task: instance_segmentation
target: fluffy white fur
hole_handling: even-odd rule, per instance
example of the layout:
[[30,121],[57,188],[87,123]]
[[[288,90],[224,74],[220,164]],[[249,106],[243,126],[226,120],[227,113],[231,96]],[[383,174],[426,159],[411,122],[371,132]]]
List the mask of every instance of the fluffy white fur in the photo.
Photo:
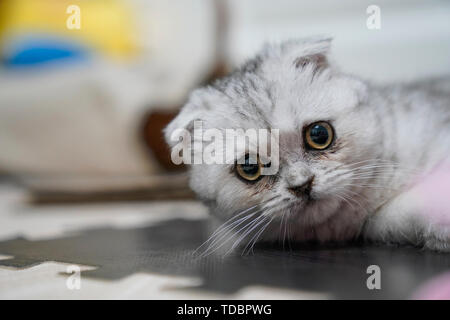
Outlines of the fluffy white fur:
[[[280,130],[280,169],[277,175],[263,178],[257,183],[247,183],[238,178],[231,165],[212,165],[200,164],[191,166],[191,187],[210,209],[213,216],[225,223],[207,242],[206,252],[212,252],[228,242],[228,247],[235,248],[242,244],[252,246],[258,239],[286,241],[344,241],[362,237],[377,241],[406,243],[444,251],[450,249],[450,226],[427,217],[426,207],[420,203],[415,189],[433,168],[450,159],[450,80],[443,79],[422,83],[379,87],[342,72],[327,61],[330,39],[307,38],[267,47],[256,57],[227,77],[209,86],[195,90],[181,112],[166,129],[167,140],[171,145],[170,135],[177,128],[191,129],[194,120],[202,120],[204,129],[211,128],[275,128]],[[312,122],[324,120],[332,124],[336,134],[333,146],[323,151],[310,151],[304,147],[303,128]],[[287,191],[287,187],[297,185],[314,176],[310,202]],[[448,222],[450,207],[446,205],[439,216]]]

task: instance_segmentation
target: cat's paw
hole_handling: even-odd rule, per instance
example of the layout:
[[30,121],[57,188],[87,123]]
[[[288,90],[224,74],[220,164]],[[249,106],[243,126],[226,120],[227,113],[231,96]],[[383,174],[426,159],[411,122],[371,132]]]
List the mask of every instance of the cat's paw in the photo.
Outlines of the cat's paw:
[[449,228],[443,228],[440,227],[436,228],[432,228],[432,230],[426,234],[423,240],[424,248],[436,251],[443,252],[450,252],[450,232]]
[[443,240],[433,237],[431,238],[430,238],[425,241],[424,248],[429,249],[434,251],[445,252],[450,253],[450,240]]
[[449,195],[450,185],[450,163],[445,163],[435,168],[430,174],[421,179],[417,185],[411,192],[411,202],[415,201],[415,210],[411,211],[416,217],[416,221],[418,221],[422,231],[423,241],[425,248],[444,252],[450,252],[450,199]]

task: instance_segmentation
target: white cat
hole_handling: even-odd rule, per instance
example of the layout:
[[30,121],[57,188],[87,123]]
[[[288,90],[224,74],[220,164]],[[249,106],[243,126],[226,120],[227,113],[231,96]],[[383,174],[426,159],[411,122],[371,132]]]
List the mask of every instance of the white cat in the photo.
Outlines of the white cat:
[[166,138],[172,147],[171,134],[178,128],[192,129],[193,121],[202,121],[203,127],[224,130],[228,128],[258,128],[279,129],[279,170],[275,176],[260,176],[259,164],[196,164],[191,166],[191,187],[210,209],[215,219],[225,222],[204,245],[204,254],[226,247],[230,250],[244,245],[243,253],[251,249],[256,240],[303,241],[345,241],[361,237],[369,240],[410,244],[442,251],[450,251],[450,80],[446,79],[414,84],[382,87],[373,85],[355,77],[344,73],[328,62],[327,57],[331,40],[322,38],[307,38],[266,47],[260,54],[233,73],[209,86],[195,90],[179,114],[166,129]]

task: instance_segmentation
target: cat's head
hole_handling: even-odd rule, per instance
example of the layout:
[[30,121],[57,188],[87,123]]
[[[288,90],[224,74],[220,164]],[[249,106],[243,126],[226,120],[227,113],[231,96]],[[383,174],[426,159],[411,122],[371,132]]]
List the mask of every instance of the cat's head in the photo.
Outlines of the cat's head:
[[[325,240],[352,236],[360,225],[364,211],[362,207],[364,185],[370,177],[368,170],[363,170],[376,155],[376,124],[367,103],[367,88],[363,82],[336,69],[328,60],[330,39],[320,38],[310,38],[286,42],[279,45],[265,47],[261,53],[233,73],[209,86],[195,90],[179,114],[169,125],[165,131],[167,141],[172,147],[178,142],[173,140],[173,134],[178,129],[193,131],[195,122],[202,124],[203,129],[217,129],[223,132],[227,129],[279,129],[278,169],[274,175],[259,175],[258,164],[250,165],[236,163],[220,164],[192,164],[190,186],[210,208],[213,214],[226,220],[245,212],[256,212],[264,217],[264,224],[270,219],[275,227],[266,229],[265,238],[275,238],[286,232],[283,222],[289,221],[291,237],[297,239],[314,239]],[[248,150],[236,155],[235,160],[251,157],[258,160],[258,155],[250,155]]]

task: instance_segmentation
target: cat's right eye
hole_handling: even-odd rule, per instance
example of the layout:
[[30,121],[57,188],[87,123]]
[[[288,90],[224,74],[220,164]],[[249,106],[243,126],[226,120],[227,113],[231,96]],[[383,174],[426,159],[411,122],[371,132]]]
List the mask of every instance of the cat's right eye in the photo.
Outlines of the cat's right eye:
[[306,146],[311,149],[318,150],[323,150],[329,147],[333,140],[334,132],[332,126],[327,122],[323,121],[319,121],[311,124],[306,129],[304,135]]
[[255,181],[259,178],[261,177],[261,163],[258,157],[253,157],[248,154],[246,154],[244,158],[236,164],[236,173],[242,178],[248,181]]

